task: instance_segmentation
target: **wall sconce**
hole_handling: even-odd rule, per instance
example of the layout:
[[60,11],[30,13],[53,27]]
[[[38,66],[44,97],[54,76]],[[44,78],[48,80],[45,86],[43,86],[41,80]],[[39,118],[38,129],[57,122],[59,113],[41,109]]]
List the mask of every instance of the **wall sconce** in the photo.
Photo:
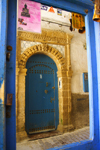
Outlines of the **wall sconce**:
[[94,11],[93,20],[97,22],[100,22],[100,0],[95,0],[94,3]]

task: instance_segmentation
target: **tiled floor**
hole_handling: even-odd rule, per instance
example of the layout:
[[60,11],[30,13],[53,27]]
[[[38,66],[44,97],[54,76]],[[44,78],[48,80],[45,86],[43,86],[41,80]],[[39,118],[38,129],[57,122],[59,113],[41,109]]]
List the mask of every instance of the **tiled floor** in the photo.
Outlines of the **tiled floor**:
[[88,139],[89,139],[89,127],[84,127],[86,128],[79,129],[73,132],[68,133],[64,133],[64,134],[51,137],[47,138],[40,139],[31,141],[28,140],[30,140],[28,137],[28,139],[21,142],[17,143],[17,150],[44,150],[52,148],[57,147],[68,144],[77,142],[82,141]]

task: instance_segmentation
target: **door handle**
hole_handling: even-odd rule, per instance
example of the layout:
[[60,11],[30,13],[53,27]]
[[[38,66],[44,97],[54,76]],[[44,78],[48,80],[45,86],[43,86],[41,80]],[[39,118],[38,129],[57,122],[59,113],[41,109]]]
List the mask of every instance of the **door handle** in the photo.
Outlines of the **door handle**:
[[46,95],[48,92],[48,90],[45,90]]

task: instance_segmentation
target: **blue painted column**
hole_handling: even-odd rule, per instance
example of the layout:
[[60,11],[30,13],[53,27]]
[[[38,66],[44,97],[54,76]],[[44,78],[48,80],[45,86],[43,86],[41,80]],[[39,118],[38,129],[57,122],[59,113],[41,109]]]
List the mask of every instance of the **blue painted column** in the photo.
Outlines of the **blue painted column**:
[[[88,58],[89,78],[89,91],[90,97],[89,95],[90,105],[90,134],[91,132],[90,136],[91,140],[86,141],[69,145],[65,146],[63,146],[64,149],[77,150],[99,150],[100,148],[100,133],[99,135],[100,129],[100,121],[99,123],[100,117],[100,108],[99,103],[100,105],[99,95],[98,97],[100,91],[99,92],[98,88],[100,89],[99,84],[100,82],[97,82],[100,80],[99,63],[100,55],[98,51],[98,44],[100,38],[99,36],[100,30],[99,32],[99,24],[95,24],[92,20],[93,12],[91,11],[90,13],[90,10],[88,14],[86,17],[86,35],[88,44],[87,46]],[[11,45],[13,49],[11,53],[11,57],[9,62],[7,62],[7,68],[6,73],[7,77],[6,88],[6,93],[12,93],[13,95],[13,102],[11,112],[11,118],[8,118],[6,122],[7,127],[6,132],[7,150],[15,150],[16,148],[16,129],[15,100],[15,71],[16,65],[15,67],[16,55],[16,10],[17,6],[16,4],[17,0],[8,0],[8,28],[7,45]],[[54,1],[54,0],[49,1],[47,0],[35,0],[35,1],[50,5],[55,6],[59,8],[71,10],[85,14],[84,12],[84,8],[73,5],[65,0]],[[2,44],[1,42],[0,44],[0,81],[1,85],[0,87],[3,87],[4,76],[4,72],[5,52],[5,44],[3,45],[3,49],[1,52]],[[2,28],[0,38],[1,41],[1,37],[4,37],[3,40],[5,40],[5,32],[7,30],[4,30],[6,22],[5,18],[2,14],[6,7],[2,9],[0,6],[1,11],[0,12],[0,22],[4,22],[1,27]],[[3,140],[0,140],[0,144],[4,145],[4,129],[2,125],[5,125],[1,123],[0,134],[3,135]],[[5,3],[6,5],[6,0],[1,0],[0,3],[1,4]],[[3,107],[4,107],[4,101],[5,100],[1,99],[1,103]],[[1,115],[2,119],[1,120],[4,124],[4,119],[2,116],[4,115]],[[96,39],[98,42],[95,43]],[[4,108],[2,109],[4,113]],[[62,149],[60,148],[55,148],[58,149]]]
[[6,64],[6,38],[7,22],[7,0],[0,0],[0,150],[2,150],[6,149],[5,136],[5,76],[6,68],[5,70]]
[[[89,114],[90,122],[90,138],[92,139],[96,138],[97,140],[98,138],[98,130],[95,129],[98,129],[98,122],[99,124],[98,118],[99,120],[98,113],[98,95],[97,78],[97,73],[96,58],[97,60],[96,56],[96,52],[95,39],[95,34],[94,30],[95,32],[94,23],[92,19],[93,15],[92,11],[91,13],[90,11],[86,17],[86,31],[87,47],[88,63],[88,68],[89,84],[89,104],[90,116]],[[95,137],[94,136],[95,133]]]
[[[98,94],[98,83],[97,68],[97,64],[96,47],[96,35],[97,34],[98,30],[94,25],[94,21],[92,20],[93,16],[93,10],[91,13],[90,11],[86,17],[86,31],[87,47],[88,63],[88,67],[89,83],[89,111],[90,115],[89,113],[90,123],[90,139],[94,140],[93,141],[93,145],[94,149],[98,149],[100,148],[99,137],[99,108],[98,101],[99,103]],[[97,33],[95,35],[95,31]]]
[[98,101],[99,99],[98,103],[99,115],[99,131],[98,129],[99,135],[99,143],[100,141],[100,23],[96,22],[94,22],[95,30],[95,38],[96,50],[97,64],[97,70],[98,84]]
[[16,150],[16,104],[15,106],[16,102],[15,98],[16,96],[15,91],[16,73],[16,35],[17,29],[16,31],[17,27],[16,29],[17,22],[16,24],[17,16],[17,0],[8,0],[8,20],[7,37],[7,45],[10,45],[12,47],[12,51],[10,51],[10,59],[11,60],[7,61],[6,74],[6,81],[7,79],[6,86],[6,97],[8,93],[9,94],[13,94],[13,97],[11,109],[11,116],[10,118],[6,118],[6,150]]

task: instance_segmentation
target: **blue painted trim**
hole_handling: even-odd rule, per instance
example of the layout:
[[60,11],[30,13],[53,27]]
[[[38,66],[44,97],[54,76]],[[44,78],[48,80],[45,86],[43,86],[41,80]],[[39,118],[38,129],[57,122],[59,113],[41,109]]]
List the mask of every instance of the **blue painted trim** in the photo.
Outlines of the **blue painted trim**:
[[94,5],[92,1],[84,0],[79,1],[81,0],[67,0],[68,2],[73,3],[74,3],[80,6],[84,6],[85,9],[89,9],[87,8],[92,9],[94,8]]
[[9,0],[8,3],[8,23],[7,40],[7,45],[13,46],[12,47],[12,51],[10,53],[10,61],[7,61],[6,74],[6,81],[7,79],[6,86],[6,94],[11,93],[13,94],[13,97],[11,109],[11,118],[7,118],[6,121],[6,150],[16,150],[16,109],[15,92],[15,84],[16,78],[15,80],[16,66],[16,31],[17,27],[16,26],[17,22],[16,24],[17,8],[17,0]]
[[[98,83],[98,101],[99,99],[98,104],[99,109],[98,107],[99,111],[99,128],[98,132],[100,133],[100,27],[100,23],[94,22],[95,30],[95,38],[96,50],[97,64],[97,69]],[[99,133],[99,143],[100,141],[100,135]],[[97,33],[97,31],[98,31],[98,32]]]
[[92,1],[88,0],[80,0],[82,1],[78,0],[66,0],[72,3],[74,3],[80,5],[84,5],[84,7],[87,6],[93,9],[94,4],[93,3]]
[[69,2],[66,0],[49,0],[51,1],[47,0],[34,0],[35,2],[39,2],[45,5],[52,6],[56,8],[59,8],[63,10],[74,12],[79,13],[83,15],[86,15],[85,10],[86,9],[90,10],[89,6],[87,6],[87,7],[83,5],[83,2],[82,5],[77,5],[74,1],[74,3]]
[[88,70],[89,86],[89,99],[90,121],[90,137],[92,140],[93,138],[95,142],[98,142],[99,132],[98,133],[99,128],[99,124],[98,107],[98,88],[97,84],[98,82],[97,78],[97,74],[96,53],[95,40],[95,36],[94,29],[95,31],[94,24],[94,23],[92,19],[93,15],[93,14],[91,11],[86,17],[86,32],[87,44],[88,42],[87,47],[88,63]]
[[89,93],[89,112],[90,116],[89,114],[90,124],[90,138],[93,139],[94,139],[94,128],[93,130],[94,126],[94,120],[93,116],[94,118],[93,113],[93,89],[92,74],[92,67],[91,52],[91,45],[90,36],[89,25],[88,21],[89,22],[88,16],[87,15],[85,20],[86,26],[86,39],[88,44],[87,45],[87,50],[88,64],[89,68],[88,69],[89,83],[89,88],[90,86]]
[[[89,11],[88,15],[86,17],[86,35],[88,43],[87,45],[88,53],[88,60],[89,86],[89,90],[90,96],[89,94],[90,106],[90,138],[94,141],[88,142],[90,141],[84,141],[80,143],[75,143],[70,145],[64,146],[63,145],[63,149],[78,150],[82,149],[83,150],[98,150],[100,149],[99,136],[99,108],[98,103],[99,105],[98,96],[98,86],[97,73],[97,69],[96,62],[97,64],[96,56],[95,39],[94,28],[94,24],[92,20],[93,13]],[[17,3],[16,5],[16,0],[9,0],[9,15],[8,32],[8,40],[8,44],[12,46],[13,48],[13,50],[11,54],[11,60],[7,65],[7,82],[8,80],[7,87],[7,92],[9,92],[13,93],[13,102],[11,115],[12,115],[10,119],[7,120],[7,149],[14,150],[16,149],[15,145],[16,140],[16,136],[15,127],[16,126],[15,121],[15,63],[16,51],[15,53],[16,47],[16,9]],[[66,10],[75,11],[81,13],[85,15],[83,6],[82,8],[74,4],[68,2],[64,0],[60,1],[62,0],[55,1],[53,0],[47,1],[49,0],[37,0],[37,1],[50,6],[51,4],[53,7],[57,7]],[[97,30],[95,26],[95,30],[97,34],[98,30],[98,28]],[[56,149],[62,149],[60,148],[53,148]],[[12,72],[10,69],[12,66]]]
[[0,29],[0,89],[2,85],[5,77],[5,69],[6,57],[5,53],[6,55],[6,37],[7,31],[6,33],[7,29],[7,0],[1,0],[0,3],[0,24],[1,22]]
[[[6,52],[6,37],[7,31],[6,33],[7,29],[7,0],[0,0],[0,90],[2,87],[2,85],[5,80],[5,74],[6,54],[5,56]],[[5,102],[1,98],[0,96],[0,150],[4,150],[6,149],[5,140],[5,105],[4,107]],[[1,95],[3,96],[4,99],[5,97],[5,95]],[[2,90],[4,90],[3,88]]]

